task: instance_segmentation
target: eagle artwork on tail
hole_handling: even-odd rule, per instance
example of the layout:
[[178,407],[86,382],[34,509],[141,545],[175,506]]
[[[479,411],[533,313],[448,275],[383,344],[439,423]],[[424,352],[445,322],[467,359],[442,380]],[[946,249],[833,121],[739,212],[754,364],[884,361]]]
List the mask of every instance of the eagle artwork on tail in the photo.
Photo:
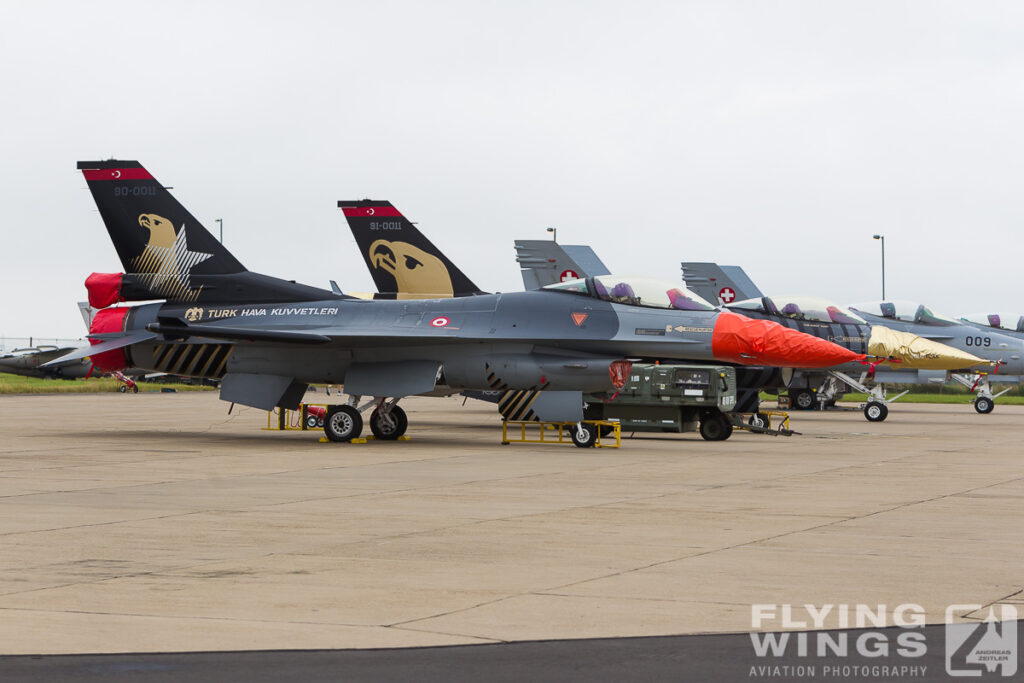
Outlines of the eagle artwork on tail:
[[133,270],[139,275],[142,282],[155,293],[169,298],[184,301],[195,301],[203,287],[196,290],[191,289],[189,275],[194,266],[212,257],[212,254],[189,251],[185,226],[176,232],[172,222],[161,216],[150,213],[139,214],[138,222],[141,227],[150,231],[145,249],[133,260]]

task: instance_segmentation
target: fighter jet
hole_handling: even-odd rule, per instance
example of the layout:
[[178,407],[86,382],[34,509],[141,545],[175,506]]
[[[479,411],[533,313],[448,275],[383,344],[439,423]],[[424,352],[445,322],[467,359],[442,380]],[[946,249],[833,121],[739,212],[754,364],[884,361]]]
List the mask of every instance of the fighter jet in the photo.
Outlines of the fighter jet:
[[0,356],[0,372],[46,379],[71,379],[88,377],[92,371],[92,364],[86,359],[76,359],[60,364],[46,365],[52,361],[76,350],[77,346],[58,347],[50,345],[15,349]]
[[[951,346],[984,359],[994,365],[992,372],[957,372],[950,374],[950,379],[975,392],[974,406],[976,411],[982,414],[990,413],[994,408],[994,399],[1003,393],[995,394],[991,386],[993,382],[1007,382],[1018,383],[1024,371],[1024,339],[992,330],[979,335],[976,327],[937,313],[920,303],[907,301],[884,301],[854,304],[849,307],[872,324],[879,324]],[[883,380],[917,385],[923,377],[907,377],[907,373],[893,370],[894,375]]]
[[101,371],[132,367],[201,377],[222,376],[221,399],[267,410],[275,407],[296,408],[310,382],[344,384],[350,402],[331,408],[324,425],[329,439],[343,442],[358,436],[364,423],[357,407],[360,397],[373,396],[370,427],[379,438],[398,438],[409,424],[397,402],[404,396],[476,390],[537,389],[534,410],[554,421],[579,421],[583,417],[582,392],[613,392],[624,384],[631,364],[627,358],[724,361],[740,365],[825,367],[856,359],[858,354],[826,341],[776,325],[720,311],[676,285],[647,278],[591,278],[566,282],[538,291],[418,300],[362,300],[248,271],[137,162],[112,160],[78,162],[126,272],[90,277],[87,281],[92,305],[165,299],[161,302],[103,308],[96,315],[88,336],[95,346],[86,351]]
[[[954,381],[976,391],[975,407],[979,412],[988,413],[993,408],[991,379],[1018,374],[1020,354],[1007,345],[990,337],[989,344],[996,344],[996,348],[985,348],[983,338],[975,345],[967,327],[943,316],[937,316],[925,307],[905,302],[899,304],[898,313],[895,303],[850,305],[847,309],[819,298],[803,297],[764,297],[741,268],[720,266],[713,263],[683,262],[682,268],[688,287],[692,282],[697,290],[736,300],[725,305],[729,310],[774,320],[841,343],[843,338],[862,343],[864,352],[873,357],[890,360],[859,374],[843,368],[834,368],[824,372],[797,371],[787,383],[794,408],[809,409],[817,405],[834,403],[849,388],[870,395],[863,411],[870,421],[880,421],[886,418],[889,404],[907,392],[891,397],[887,396],[887,384],[932,384]],[[752,292],[758,293],[745,300],[737,300]],[[998,374],[987,374],[994,368]]]

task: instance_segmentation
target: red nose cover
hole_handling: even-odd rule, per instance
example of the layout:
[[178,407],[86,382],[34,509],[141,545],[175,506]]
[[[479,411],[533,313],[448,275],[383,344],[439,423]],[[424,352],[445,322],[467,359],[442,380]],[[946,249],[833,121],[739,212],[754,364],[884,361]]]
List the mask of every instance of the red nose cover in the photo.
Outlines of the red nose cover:
[[120,301],[125,301],[121,296],[122,280],[122,274],[93,273],[84,281],[88,292],[88,298],[90,306],[97,309],[102,309]]
[[[126,317],[130,308],[125,306],[116,308],[107,308],[96,313],[89,330],[90,333],[106,333],[123,331]],[[122,347],[90,356],[93,366],[103,372],[112,372],[126,368],[128,364]],[[92,345],[100,344],[102,340],[89,338]]]
[[716,359],[744,365],[756,365],[799,368],[819,368],[833,366],[865,358],[864,354],[859,354],[826,340],[788,328],[771,321],[754,319],[723,311],[717,318],[712,335],[712,351]]

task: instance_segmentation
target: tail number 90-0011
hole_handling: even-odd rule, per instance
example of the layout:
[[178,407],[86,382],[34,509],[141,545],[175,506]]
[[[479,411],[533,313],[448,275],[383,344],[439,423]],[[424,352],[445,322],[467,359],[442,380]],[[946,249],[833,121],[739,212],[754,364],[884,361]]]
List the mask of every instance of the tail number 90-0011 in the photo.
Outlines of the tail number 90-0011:
[[991,347],[991,337],[973,336],[966,336],[966,346],[983,347]]

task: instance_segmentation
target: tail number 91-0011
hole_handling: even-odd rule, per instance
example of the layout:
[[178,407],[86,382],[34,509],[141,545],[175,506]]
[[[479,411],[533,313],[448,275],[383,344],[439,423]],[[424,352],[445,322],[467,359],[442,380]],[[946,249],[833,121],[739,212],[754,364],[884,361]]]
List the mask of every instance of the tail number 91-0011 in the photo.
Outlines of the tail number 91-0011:
[[983,347],[991,347],[991,337],[973,336],[966,336],[966,346]]

